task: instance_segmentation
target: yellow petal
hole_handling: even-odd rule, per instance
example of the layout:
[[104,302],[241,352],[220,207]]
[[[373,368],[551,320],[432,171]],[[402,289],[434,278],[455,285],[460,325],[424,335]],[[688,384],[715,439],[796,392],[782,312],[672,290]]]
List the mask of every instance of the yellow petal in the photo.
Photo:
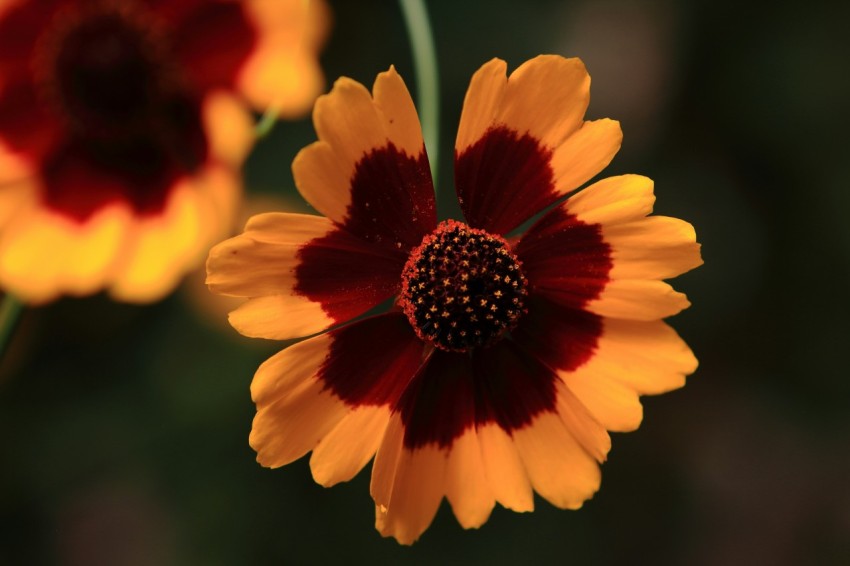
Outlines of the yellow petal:
[[29,209],[29,213],[18,216],[5,229],[0,240],[0,280],[5,288],[30,303],[41,303],[52,300],[63,294],[84,295],[96,292],[106,285],[115,269],[116,263],[131,229],[130,212],[124,207],[116,205],[105,208],[81,224],[41,208]]
[[330,327],[335,321],[326,314],[320,304],[296,295],[272,295],[250,299],[229,314],[229,323],[244,336],[277,340],[286,340],[309,335]]
[[316,447],[320,440],[330,432],[350,410],[341,400],[326,389],[322,381],[314,377],[310,377],[298,385],[282,398],[268,405],[258,406],[258,411],[253,422],[249,443],[257,452],[257,461],[264,466],[273,468],[285,465],[301,457]]
[[445,480],[447,457],[445,451],[433,445],[412,449],[401,448],[395,469],[391,495],[387,504],[376,507],[376,527],[383,536],[393,536],[400,544],[413,544],[428,527],[436,514],[445,491]]
[[562,144],[555,149],[551,164],[553,171],[555,187],[559,194],[567,194],[597,175],[607,166],[619,150],[622,140],[622,132],[618,121],[606,119],[584,122],[581,127],[566,138]]
[[507,84],[506,69],[506,63],[499,59],[492,59],[475,72],[472,78],[464,100],[455,147],[457,152],[462,152],[470,146],[477,142],[494,123],[504,95],[504,91]]
[[518,512],[532,511],[534,507],[533,493],[530,481],[511,437],[497,425],[491,424],[478,427],[478,434],[486,476],[496,499],[503,506]]
[[453,442],[449,453],[446,471],[446,496],[450,503],[458,522],[465,528],[478,528],[486,522],[495,504],[495,498],[488,481],[482,459],[482,452],[475,429],[471,428]]
[[620,279],[609,281],[598,298],[592,300],[585,306],[585,310],[607,317],[647,321],[659,319],[674,315],[688,307],[690,303],[684,294],[677,292],[667,283],[655,280],[631,279]]
[[310,110],[313,102],[324,86],[324,78],[319,65],[317,52],[326,35],[330,20],[330,13],[324,0],[249,0],[244,2],[249,16],[259,31],[258,43],[239,75],[239,88],[257,109],[276,108],[280,116],[290,118],[301,116]]
[[513,435],[518,450],[535,490],[552,504],[560,508],[577,509],[598,490],[601,479],[600,469],[597,463],[568,431],[558,414],[547,412],[537,416],[529,426],[514,431]]
[[557,404],[560,417],[569,432],[579,443],[586,452],[599,462],[604,462],[611,447],[611,441],[607,432],[573,393],[562,383],[557,383]]
[[520,133],[528,133],[548,147],[557,147],[570,135],[580,127],[589,102],[590,78],[583,63],[577,58],[569,59],[554,55],[541,55],[523,63],[509,77],[496,121]]
[[678,219],[658,216],[652,216],[621,224],[607,225],[602,227],[603,240],[610,246],[613,265],[609,275],[613,279],[667,279],[688,271],[702,264],[700,253],[700,245],[696,243],[695,231],[689,223]]
[[324,334],[303,341],[284,349],[265,361],[257,370],[251,384],[251,398],[258,406],[263,407],[271,404],[288,394],[295,388],[310,378],[315,376],[328,354],[330,343],[330,335]]
[[318,483],[328,487],[340,482],[352,479],[368,462],[375,454],[382,440],[390,418],[390,411],[387,407],[361,406],[352,410],[337,424],[335,428],[322,439],[313,451],[310,461],[310,465],[314,480]]
[[651,213],[655,199],[653,192],[653,181],[649,178],[637,175],[622,175],[601,180],[589,186],[569,198],[564,205],[568,212],[577,216],[579,220],[588,224],[610,225],[640,218]]
[[203,102],[202,108],[211,154],[224,163],[239,168],[253,145],[255,137],[252,118],[243,105],[236,97],[224,91],[216,91],[207,96]]

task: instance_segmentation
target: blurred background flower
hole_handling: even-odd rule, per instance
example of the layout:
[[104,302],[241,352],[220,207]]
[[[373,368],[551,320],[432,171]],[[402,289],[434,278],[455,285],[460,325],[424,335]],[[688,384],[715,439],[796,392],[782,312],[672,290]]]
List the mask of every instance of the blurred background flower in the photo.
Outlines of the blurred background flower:
[[0,3],[0,193],[0,286],[27,302],[42,303],[63,294],[84,295],[106,288],[116,300],[152,302],[171,290],[183,274],[203,257],[211,244],[229,233],[239,204],[241,189],[240,168],[255,139],[248,105],[292,117],[306,113],[324,83],[315,56],[328,18],[320,2],[249,0],[244,2],[152,1],[14,0]]
[[[441,195],[451,196],[451,147],[470,73],[496,55],[514,66],[542,52],[582,57],[594,79],[589,118],[612,116],[621,120],[625,145],[604,174],[639,173],[655,179],[657,213],[689,219],[698,231],[706,264],[675,282],[694,305],[671,321],[700,358],[700,367],[682,390],[644,400],[645,418],[639,432],[614,437],[600,492],[577,513],[564,513],[539,500],[534,514],[517,515],[498,508],[482,530],[462,531],[444,503],[432,527],[413,548],[404,548],[375,534],[367,472],[331,491],[314,484],[305,458],[273,473],[259,466],[247,441],[254,412],[248,388],[256,366],[284,345],[243,338],[212,326],[177,294],[147,309],[112,303],[99,296],[27,310],[0,373],[0,564],[305,564],[367,558],[392,563],[538,563],[777,564],[850,563],[850,453],[850,389],[844,353],[849,342],[850,228],[845,218],[850,202],[846,169],[850,42],[844,29],[850,7],[826,1],[774,3],[769,10],[726,0],[680,3],[667,0],[494,0],[487,2],[430,1],[442,82]],[[394,2],[330,2],[336,24],[320,61],[328,78],[346,75],[367,83],[392,63],[416,88],[402,16]],[[308,120],[283,123],[249,155],[244,173],[249,193],[284,198],[299,212],[289,165],[299,149],[316,138]],[[452,198],[442,198],[440,216],[450,215]],[[130,548],[154,549],[129,556]]]

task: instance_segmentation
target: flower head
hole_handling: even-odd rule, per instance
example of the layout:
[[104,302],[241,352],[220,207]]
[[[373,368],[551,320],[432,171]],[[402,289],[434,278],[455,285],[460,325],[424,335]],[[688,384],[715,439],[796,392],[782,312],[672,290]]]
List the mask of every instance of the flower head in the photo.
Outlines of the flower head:
[[306,112],[323,83],[315,58],[325,19],[319,0],[308,11],[300,0],[245,0],[241,2],[201,2],[197,0],[11,0],[0,2],[0,286],[29,302],[44,302],[63,294],[89,294],[105,288],[118,300],[153,301],[172,289],[182,274],[202,260],[208,246],[228,233],[241,193],[238,170],[253,141],[249,106],[259,109],[274,104],[285,117]]
[[[208,261],[208,284],[212,291],[249,298],[229,319],[244,335],[285,340],[320,333],[274,355],[258,369],[251,388],[258,410],[249,440],[263,466],[280,467],[312,451],[310,463],[315,480],[326,486],[350,479],[374,456],[371,487],[379,532],[407,544],[417,539],[431,522],[444,495],[464,528],[484,524],[496,502],[519,512],[533,509],[533,490],[558,507],[576,509],[599,489],[600,468],[610,448],[609,432],[637,429],[643,415],[639,395],[661,393],[681,386],[698,363],[687,346],[662,319],[688,307],[688,300],[662,281],[702,264],[692,226],[678,219],[648,216],[654,202],[652,180],[635,174],[605,179],[561,200],[608,165],[622,142],[619,124],[612,120],[583,121],[589,98],[589,79],[581,60],[542,55],[527,62],[507,77],[505,62],[493,59],[474,74],[466,96],[455,148],[455,184],[465,221],[437,222],[432,184],[417,116],[406,87],[393,68],[377,77],[372,93],[354,81],[342,79],[315,105],[314,120],[319,140],[298,154],[292,166],[300,193],[326,217],[273,213],[252,217],[243,234],[215,246]],[[393,296],[395,306],[383,315],[355,318]],[[518,237],[512,231],[551,205],[555,205]]]

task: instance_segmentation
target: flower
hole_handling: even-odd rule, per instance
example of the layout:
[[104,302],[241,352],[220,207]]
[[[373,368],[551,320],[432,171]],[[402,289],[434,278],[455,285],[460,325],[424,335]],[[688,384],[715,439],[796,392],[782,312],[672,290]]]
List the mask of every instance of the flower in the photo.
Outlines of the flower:
[[[244,335],[281,340],[318,334],[281,351],[260,366],[250,389],[257,408],[250,439],[262,465],[278,468],[312,451],[310,463],[315,481],[327,486],[352,478],[374,456],[371,485],[379,532],[410,544],[429,526],[444,495],[463,528],[482,526],[496,503],[517,511],[533,510],[533,490],[557,507],[577,509],[599,489],[601,464],[610,449],[609,431],[634,431],[643,417],[639,396],[680,388],[698,364],[687,345],[661,320],[689,306],[687,299],[663,281],[702,264],[693,228],[679,219],[651,216],[654,183],[644,176],[627,175],[600,180],[563,201],[563,197],[599,173],[618,151],[622,136],[617,121],[583,119],[589,100],[589,77],[581,60],[539,55],[506,76],[506,63],[495,58],[475,73],[465,99],[455,149],[455,185],[465,221],[437,222],[433,189],[417,115],[404,83],[393,68],[377,77],[372,93],[346,77],[316,103],[313,120],[320,140],[300,151],[292,166],[300,193],[324,216],[266,213],[250,218],[244,232],[210,250],[207,284],[214,292],[249,298],[229,316],[231,324]],[[395,305],[385,314],[355,318],[392,297]],[[512,231],[551,205],[521,236]]]
[[0,286],[29,303],[43,303],[64,294],[85,295],[107,288],[115,299],[142,303],[158,299],[171,290],[183,274],[203,260],[210,245],[228,235],[241,195],[239,168],[254,140],[249,106],[260,110],[273,104],[286,118],[306,113],[323,83],[315,56],[327,18],[323,4],[317,0],[307,10],[302,0],[245,0],[241,2],[201,2],[197,0],[10,0],[0,2]]

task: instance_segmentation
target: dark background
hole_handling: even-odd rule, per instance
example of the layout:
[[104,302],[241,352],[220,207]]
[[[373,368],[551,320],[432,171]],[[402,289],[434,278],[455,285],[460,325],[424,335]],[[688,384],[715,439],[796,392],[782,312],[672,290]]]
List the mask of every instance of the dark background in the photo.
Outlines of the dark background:
[[[644,400],[645,422],[634,434],[615,434],[600,493],[579,511],[559,511],[540,499],[533,514],[516,514],[497,507],[488,523],[476,532],[460,529],[445,501],[432,526],[413,547],[403,547],[375,532],[367,469],[353,481],[328,490],[313,483],[305,458],[278,471],[260,468],[247,441],[254,410],[248,389],[255,368],[282,344],[243,338],[225,324],[225,308],[205,291],[198,274],[162,303],[146,307],[115,304],[103,297],[62,301],[26,312],[0,372],[0,564],[155,565],[311,564],[367,559],[383,563],[758,564],[850,564],[850,382],[846,359],[850,338],[850,261],[850,177],[848,173],[849,9],[818,2],[773,3],[760,9],[725,0],[686,3],[615,0],[568,2],[513,0],[463,2],[444,0],[429,3],[439,56],[442,103],[440,194],[445,211],[452,210],[451,152],[464,93],[473,71],[495,55],[508,61],[510,70],[540,52],[582,57],[593,78],[590,116],[620,119],[625,134],[622,150],[604,175],[638,172],[656,180],[657,213],[681,217],[695,224],[706,264],[673,282],[694,304],[672,321],[702,362],[683,390]],[[321,60],[330,80],[344,73],[368,85],[392,63],[416,92],[407,34],[396,2],[336,2],[334,28]],[[256,149],[245,170],[253,210],[307,210],[294,189],[288,165],[298,149],[315,139],[309,120],[281,123]]]

